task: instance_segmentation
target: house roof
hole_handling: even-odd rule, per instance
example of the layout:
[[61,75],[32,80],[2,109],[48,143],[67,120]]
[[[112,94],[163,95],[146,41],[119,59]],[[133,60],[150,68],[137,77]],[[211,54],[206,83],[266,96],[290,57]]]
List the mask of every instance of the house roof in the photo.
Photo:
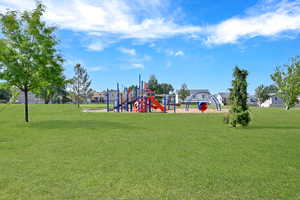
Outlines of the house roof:
[[188,90],[190,91],[190,95],[192,95],[198,93],[206,93],[211,94],[209,90],[207,89],[190,89],[192,90]]
[[217,93],[223,98],[228,98],[230,95],[230,93],[226,92],[219,92],[221,93]]

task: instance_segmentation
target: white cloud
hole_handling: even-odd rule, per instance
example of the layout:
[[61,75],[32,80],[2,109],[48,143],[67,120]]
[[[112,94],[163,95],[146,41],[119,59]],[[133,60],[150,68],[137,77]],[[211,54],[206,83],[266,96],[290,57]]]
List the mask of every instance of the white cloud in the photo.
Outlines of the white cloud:
[[176,51],[174,55],[175,56],[183,56],[184,54],[184,52],[182,51]]
[[169,68],[171,68],[172,63],[169,61],[167,61],[166,66],[167,70]]
[[175,51],[173,50],[167,49],[166,52],[169,56],[176,56],[174,57],[179,56],[183,56],[184,54],[184,52],[180,50]]
[[100,71],[105,70],[105,68],[100,66],[96,66],[98,67],[93,67],[89,68],[89,71],[92,72]]
[[[63,29],[86,32],[92,35],[113,34],[121,38],[146,39],[152,39],[163,38],[178,35],[182,35],[195,33],[201,31],[201,27],[186,25],[181,25],[177,24],[170,19],[166,19],[160,12],[164,8],[160,6],[165,4],[169,1],[157,0],[148,1],[144,0],[100,0],[96,1],[92,0],[44,0],[43,2],[47,7],[45,18],[48,22],[52,23]],[[34,7],[34,0],[2,0],[0,6],[3,6],[14,9],[28,9]]]
[[[129,38],[144,41],[153,42],[158,39],[181,35],[185,35],[189,38],[204,40],[205,44],[210,45],[235,44],[242,39],[247,39],[259,36],[270,37],[276,37],[286,33],[294,33],[298,34],[300,31],[300,0],[261,0],[261,2],[253,7],[246,10],[244,16],[235,16],[214,25],[201,26],[184,24],[178,24],[173,20],[178,18],[180,14],[172,16],[175,12],[168,5],[173,2],[169,0],[69,0],[42,0],[47,7],[47,11],[44,17],[46,21],[57,26],[62,29],[66,29],[84,33],[91,37],[102,38],[101,42],[95,41],[86,46],[91,50],[96,51],[101,51],[112,43],[106,43],[106,38],[116,41]],[[0,12],[4,12],[5,8],[20,9],[22,10],[34,8],[35,0],[0,0]],[[176,56],[180,56],[185,53],[178,52]],[[174,57],[177,52],[173,52]]]
[[105,47],[105,46],[102,42],[98,41],[97,42],[91,43],[87,46],[88,49],[92,51],[102,51]]
[[279,2],[271,0],[273,1],[266,1],[258,6],[255,6],[255,8],[251,9],[250,15],[243,17],[234,17],[224,21],[216,25],[207,27],[206,33],[207,37],[206,38],[205,43],[209,45],[218,45],[222,44],[235,43],[242,39],[246,39],[255,37],[260,36],[273,37],[289,31],[299,33],[300,31],[300,0],[290,1],[284,0]]
[[132,64],[133,68],[138,69],[144,69],[144,65],[140,63],[134,63],[136,64]]
[[120,65],[120,69],[123,70],[135,70],[133,69],[138,70],[143,70],[145,66],[143,65],[145,64],[139,63],[127,63],[129,64],[124,64]]
[[119,50],[121,52],[125,54],[131,55],[132,56],[136,55],[136,50],[134,49],[132,49],[120,47]]

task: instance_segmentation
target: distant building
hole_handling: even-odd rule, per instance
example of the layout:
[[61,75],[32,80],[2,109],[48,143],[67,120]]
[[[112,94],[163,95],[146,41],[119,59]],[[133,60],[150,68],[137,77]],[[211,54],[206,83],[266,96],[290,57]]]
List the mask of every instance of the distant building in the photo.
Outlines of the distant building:
[[[99,103],[97,104],[105,103],[106,105],[107,101],[107,91],[104,91],[100,92],[94,92],[91,98],[91,103]],[[110,104],[114,104],[116,99],[117,99],[117,92],[118,94],[117,90],[110,90],[108,91],[109,95],[109,102]],[[125,97],[123,92],[119,92],[120,98],[124,99]]]
[[92,96],[91,97],[91,103],[103,103],[105,102],[106,92],[102,91],[104,92],[94,92]]
[[248,95],[248,97],[247,101],[248,105],[257,106],[258,105],[257,100],[257,98],[253,95]]
[[[44,99],[37,97],[32,92],[28,92],[28,103],[31,104],[43,104],[45,103]],[[18,98],[17,103],[21,104],[25,104],[25,93],[23,92],[21,92]]]
[[[283,100],[274,93],[270,93],[272,94],[269,94],[269,99],[266,100],[266,101],[261,104],[261,107],[283,107],[285,106]],[[300,96],[298,96],[298,104],[297,102],[296,107],[300,107]]]

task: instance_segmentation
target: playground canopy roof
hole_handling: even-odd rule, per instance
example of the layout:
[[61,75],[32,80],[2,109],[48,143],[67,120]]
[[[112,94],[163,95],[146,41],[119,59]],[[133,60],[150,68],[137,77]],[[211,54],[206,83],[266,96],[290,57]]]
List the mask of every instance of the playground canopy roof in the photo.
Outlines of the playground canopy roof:
[[190,90],[190,96],[187,97],[184,102],[190,103],[203,102],[210,102],[210,98],[211,94],[208,89],[192,89],[194,90]]

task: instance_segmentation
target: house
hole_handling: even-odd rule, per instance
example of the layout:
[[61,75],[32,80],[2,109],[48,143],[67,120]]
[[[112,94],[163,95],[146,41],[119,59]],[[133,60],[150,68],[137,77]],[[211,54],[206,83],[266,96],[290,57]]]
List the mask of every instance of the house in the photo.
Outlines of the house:
[[[28,92],[28,103],[31,104],[43,104],[45,103],[44,99],[38,97],[31,92]],[[17,103],[21,104],[25,104],[25,93],[23,92],[21,92],[18,98]]]
[[[107,102],[107,91],[103,91],[101,92],[94,92],[90,100],[91,103],[106,104]],[[116,90],[108,90],[109,98],[109,100],[108,98],[110,104],[114,104],[117,96],[118,91]],[[121,96],[123,100],[125,97],[123,92],[119,91],[120,98]],[[133,95],[132,93],[131,95]]]
[[106,92],[104,91],[102,92],[94,92],[93,95],[92,94],[90,101],[91,99],[91,103],[104,103],[105,101],[106,96]]
[[[269,99],[266,100],[266,101],[261,104],[261,107],[285,107],[285,106],[282,99],[275,94],[276,93],[273,93],[269,94]],[[298,96],[298,104],[297,102],[296,107],[300,107],[300,96]]]
[[248,95],[247,102],[248,105],[257,106],[258,105],[257,98],[256,99],[255,95]]

